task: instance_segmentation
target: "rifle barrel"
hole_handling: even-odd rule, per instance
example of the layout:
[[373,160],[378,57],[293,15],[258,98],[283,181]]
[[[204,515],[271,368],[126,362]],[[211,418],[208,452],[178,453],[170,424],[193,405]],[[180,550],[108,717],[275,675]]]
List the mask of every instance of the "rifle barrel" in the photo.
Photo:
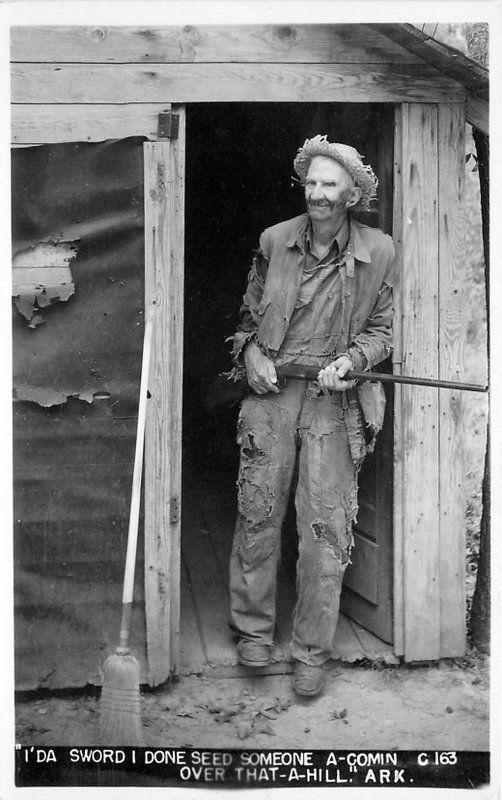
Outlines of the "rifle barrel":
[[[374,372],[356,371],[348,371],[345,376],[345,380],[360,380],[364,381],[369,380],[373,382],[379,381],[388,383],[414,385],[478,392],[488,392],[488,386],[451,381]],[[290,365],[283,365],[276,368],[277,376],[279,378],[287,377],[300,378],[311,380],[317,380],[321,368],[316,366],[296,364]]]

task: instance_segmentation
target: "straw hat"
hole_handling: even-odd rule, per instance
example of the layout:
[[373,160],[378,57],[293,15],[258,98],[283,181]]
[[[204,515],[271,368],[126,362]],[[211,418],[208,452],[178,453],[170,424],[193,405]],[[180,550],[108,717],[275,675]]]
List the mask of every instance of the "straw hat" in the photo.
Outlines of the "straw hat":
[[360,200],[352,207],[352,211],[372,211],[372,201],[376,199],[377,193],[378,180],[370,165],[363,164],[362,157],[354,147],[340,143],[331,143],[327,141],[327,136],[318,134],[311,139],[307,139],[304,144],[298,151],[294,161],[294,169],[304,186],[311,159],[317,156],[323,156],[331,158],[341,164],[354,180],[356,185],[361,188],[362,194]]

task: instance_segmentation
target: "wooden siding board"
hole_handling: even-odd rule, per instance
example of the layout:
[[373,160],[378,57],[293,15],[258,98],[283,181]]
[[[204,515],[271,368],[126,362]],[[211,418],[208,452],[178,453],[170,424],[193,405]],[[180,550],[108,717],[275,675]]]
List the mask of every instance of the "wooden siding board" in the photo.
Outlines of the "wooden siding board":
[[170,393],[169,377],[165,369],[169,356],[169,325],[161,326],[159,316],[163,321],[169,318],[169,231],[167,227],[169,200],[166,183],[168,170],[170,142],[150,142],[144,145],[145,215],[145,309],[156,299],[157,304],[151,361],[145,442],[145,590],[147,649],[149,683],[154,686],[164,681],[170,674],[171,643],[170,638],[170,606],[174,591],[170,577],[172,545],[169,516],[170,478],[169,473],[170,444],[168,416],[164,414],[163,401]]
[[[146,437],[145,482],[145,570],[148,656],[150,684],[157,685],[178,669],[180,625],[179,621],[181,481],[181,428],[183,305],[184,123],[184,110],[178,109],[180,120],[179,139],[145,143],[145,305],[156,302],[154,341]],[[171,501],[177,501],[179,510],[176,521],[171,519]]]
[[11,119],[12,141],[14,145],[54,143],[77,141],[99,142],[107,139],[122,138],[139,135],[156,140],[158,124],[158,114],[166,109],[166,101],[158,103],[150,103],[119,105],[108,104],[72,104],[46,105],[12,104],[11,109]]
[[177,501],[179,508],[178,521],[172,525],[173,546],[171,564],[171,578],[175,593],[171,603],[171,670],[176,675],[179,670],[180,633],[180,593],[179,588],[181,561],[181,485],[182,463],[181,451],[182,437],[182,413],[184,310],[184,280],[185,200],[186,118],[184,106],[173,106],[172,110],[179,118],[178,138],[172,141],[170,152],[171,200],[169,205],[171,236],[169,289],[170,293],[170,318],[163,323],[170,326],[170,349],[168,367],[171,386],[164,412],[169,414],[171,455],[170,456],[170,484],[172,495]]
[[[421,387],[403,387],[402,396],[404,474],[406,478],[406,492],[403,517],[404,541],[404,580],[405,602],[404,610],[405,660],[437,659],[440,654],[439,510],[438,429],[438,390]],[[438,369],[438,114],[436,106],[428,105],[404,104],[403,109],[403,367],[403,373],[436,377]]]
[[[463,200],[465,169],[465,119],[463,107],[439,105],[439,253],[440,267],[439,294],[439,374],[442,379],[462,381],[464,348],[467,330],[467,320],[464,311],[465,298],[462,294],[462,272],[465,249],[465,217],[463,213]],[[457,656],[465,653],[465,513],[463,439],[463,393],[459,391],[442,391],[439,396],[440,510],[439,527],[441,607],[441,656]]]
[[133,27],[71,26],[14,26],[11,30],[11,61],[16,62],[45,62],[114,63],[137,62],[141,63],[242,62],[299,62],[303,61],[364,63],[393,62],[413,63],[420,60],[404,48],[389,41],[379,33],[363,25],[260,25]]
[[404,65],[382,64],[362,68],[357,64],[257,64],[218,63],[213,65],[199,64],[146,65],[112,64],[23,64],[12,64],[11,99],[13,103],[57,104],[62,103],[108,103],[195,102],[297,101],[380,102],[439,102],[463,98],[465,91],[461,85],[425,65]]
[[[403,544],[404,484],[402,410],[403,397],[401,385],[395,385],[394,390],[394,492],[393,515],[393,604],[394,650],[397,655],[404,655],[404,575]],[[394,332],[393,369],[394,374],[401,374],[402,370],[403,303],[402,296],[402,274],[403,270],[402,241],[403,211],[402,200],[402,110],[400,105],[395,108],[394,139],[394,185],[393,212],[393,239],[396,251],[395,266],[394,300],[395,312],[393,327]]]

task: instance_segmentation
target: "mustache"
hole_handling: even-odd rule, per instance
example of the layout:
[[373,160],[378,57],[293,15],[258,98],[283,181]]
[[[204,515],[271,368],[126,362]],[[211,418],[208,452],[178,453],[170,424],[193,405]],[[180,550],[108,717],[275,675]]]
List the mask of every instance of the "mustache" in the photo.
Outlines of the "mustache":
[[325,200],[321,201],[312,200],[308,200],[307,202],[308,206],[315,207],[325,207],[332,208],[336,205],[334,204],[336,203]]

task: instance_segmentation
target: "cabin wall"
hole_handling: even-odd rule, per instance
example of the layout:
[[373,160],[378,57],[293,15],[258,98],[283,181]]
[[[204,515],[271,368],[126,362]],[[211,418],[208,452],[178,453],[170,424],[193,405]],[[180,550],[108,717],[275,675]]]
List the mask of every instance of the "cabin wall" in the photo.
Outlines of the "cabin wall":
[[[19,27],[11,31],[13,145],[101,141],[107,156],[114,153],[112,140],[133,137],[157,138],[158,114],[173,102],[378,102],[402,105],[394,181],[394,229],[398,236],[402,275],[399,287],[401,346],[394,368],[411,371],[419,368],[444,377],[456,377],[461,359],[463,327],[456,287],[461,252],[459,163],[463,157],[462,130],[465,99],[464,87],[366,25],[280,26],[181,28]],[[132,192],[129,173],[119,159],[120,173],[103,203],[109,211],[103,229],[96,225],[92,199],[84,209],[75,204],[63,229],[31,224],[19,233],[21,253],[52,237],[70,250],[51,250],[52,261],[35,262],[42,250],[16,262],[16,287],[34,286],[18,292],[14,330],[16,409],[22,432],[16,442],[18,479],[33,537],[18,536],[17,560],[27,573],[17,587],[37,585],[36,566],[53,557],[42,532],[58,532],[66,567],[80,545],[91,575],[103,542],[98,530],[90,537],[86,519],[107,520],[114,530],[122,525],[127,511],[119,497],[126,497],[134,431],[135,390],[139,382],[143,287],[142,197]],[[402,389],[396,413],[396,490],[395,625],[405,658],[412,660],[459,654],[463,650],[463,570],[461,541],[460,400],[451,393],[436,396]],[[48,172],[28,163],[26,183],[19,190],[35,215],[54,202],[42,194]],[[74,606],[56,613],[74,638],[88,616],[83,608],[76,619]],[[50,672],[44,676],[18,674],[19,686],[62,685],[62,677]],[[61,519],[61,505],[80,510],[71,522],[80,539],[70,546]],[[35,643],[38,624],[33,602],[26,614],[26,627],[18,629],[20,639]],[[122,409],[98,398],[104,376],[125,404]],[[96,495],[83,494],[79,486],[85,470],[95,470]],[[68,493],[50,490],[43,480],[55,469]],[[97,260],[93,247],[111,240],[118,250]],[[36,289],[39,269],[51,267],[44,296]],[[100,186],[103,165],[89,173],[88,186]],[[55,574],[44,596],[56,597],[59,577]],[[40,201],[30,196],[32,175],[39,181]],[[79,438],[84,429],[92,451],[80,447]],[[56,443],[71,442],[74,456],[56,447]],[[132,181],[137,190],[141,167],[135,162]],[[91,337],[92,347],[79,339],[79,329]],[[74,568],[65,591],[70,603]],[[131,206],[116,210],[127,196]],[[92,580],[85,590],[93,601]],[[49,360],[38,358],[45,347]],[[76,258],[70,251],[78,238]],[[71,322],[67,307],[78,315]],[[426,493],[419,488],[426,474]],[[48,317],[38,328],[37,316]],[[106,494],[107,509],[99,507]],[[86,145],[78,144],[74,156]]]
[[164,27],[159,29],[82,27],[14,27],[11,32],[12,139],[15,144],[81,140],[92,141],[136,135],[156,138],[157,116],[168,103],[217,102],[419,102],[464,101],[464,87],[367,25],[285,25]]

